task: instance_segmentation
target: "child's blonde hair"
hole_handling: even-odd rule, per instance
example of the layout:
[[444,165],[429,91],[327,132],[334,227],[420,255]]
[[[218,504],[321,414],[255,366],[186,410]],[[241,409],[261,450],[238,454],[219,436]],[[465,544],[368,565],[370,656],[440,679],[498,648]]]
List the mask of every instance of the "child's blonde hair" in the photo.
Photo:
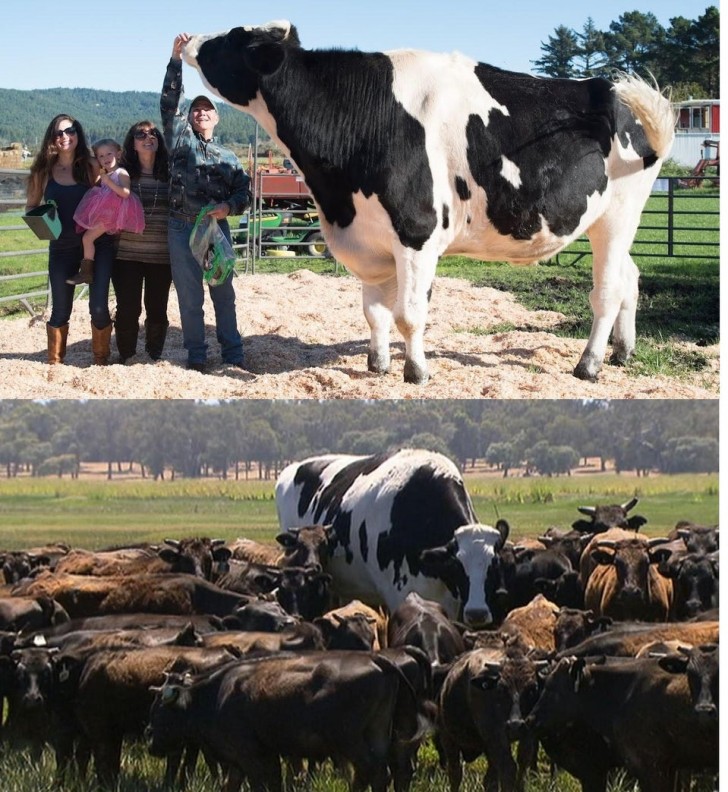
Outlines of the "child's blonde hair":
[[109,138],[105,138],[97,141],[91,146],[95,156],[98,152],[98,149],[102,146],[112,147],[116,149],[118,153],[123,151],[122,146],[118,142],[113,139]]

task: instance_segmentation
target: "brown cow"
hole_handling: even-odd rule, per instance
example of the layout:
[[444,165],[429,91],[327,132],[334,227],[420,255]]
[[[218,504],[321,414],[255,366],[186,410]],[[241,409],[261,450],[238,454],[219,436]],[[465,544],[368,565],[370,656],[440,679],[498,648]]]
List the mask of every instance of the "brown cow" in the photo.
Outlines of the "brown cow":
[[[501,653],[494,649],[474,649],[456,660],[444,682],[440,696],[440,714],[438,720],[438,732],[445,761],[451,792],[458,792],[462,779],[461,755],[467,763],[484,753],[488,761],[483,788],[508,792],[522,788],[525,773],[535,760],[536,744],[525,731],[525,719],[537,700],[540,682],[538,672],[545,662],[532,659],[515,643],[510,643]],[[511,743],[519,739],[517,762],[512,758]]]
[[500,632],[506,635],[517,634],[530,649],[539,649],[545,652],[553,652],[555,648],[554,630],[559,611],[559,607],[539,593],[531,602],[524,606],[516,608],[509,612],[499,629]]
[[647,644],[657,641],[679,640],[682,644],[695,646],[703,644],[717,643],[719,635],[719,621],[696,621],[694,622],[675,622],[652,624],[642,622],[617,624],[607,632],[590,636],[577,645],[570,647],[559,653],[560,657],[569,655],[584,657],[606,655],[633,657]]
[[151,754],[163,757],[191,742],[212,750],[218,759],[229,766],[227,789],[234,790],[245,776],[253,790],[279,791],[282,787],[280,757],[332,758],[335,765],[350,764],[353,770],[353,788],[362,790],[371,785],[373,792],[386,792],[391,751],[398,740],[414,740],[420,734],[418,701],[414,690],[396,661],[373,653],[329,651],[261,658],[235,663],[222,669],[190,678],[169,678],[158,693],[151,710]]
[[18,584],[13,591],[19,595],[52,597],[63,606],[72,618],[118,613],[209,614],[224,617],[249,600],[246,596],[221,590],[211,583],[192,575],[179,574],[135,575],[116,577],[101,577],[47,573],[43,573],[35,579]]
[[669,549],[659,546],[664,544],[665,539],[650,539],[643,534],[628,532],[621,529],[612,529],[594,537],[584,551],[581,564],[581,581],[584,588],[584,601],[585,609],[594,611],[597,616],[609,616],[615,619],[639,619],[647,621],[666,621],[669,617],[672,606],[673,593],[671,581],[659,573],[657,565],[671,555]]
[[117,576],[143,574],[177,573],[190,574],[210,581],[220,568],[224,568],[230,557],[230,550],[224,546],[224,540],[204,537],[192,537],[179,540],[166,538],[161,546],[149,546],[118,548],[96,552],[77,550],[72,551],[58,562],[54,571],[72,574],[107,576]]
[[315,619],[314,623],[321,629],[326,646],[331,649],[372,650],[377,651],[387,646],[387,618],[382,612],[374,609],[357,600],[353,600],[346,605],[327,612],[322,616]]
[[[56,660],[57,682],[64,700],[71,703],[72,716],[82,738],[92,751],[99,783],[105,787],[113,786],[118,779],[122,744],[125,737],[131,735],[142,735],[147,724],[154,695],[149,687],[162,685],[166,673],[179,661],[196,671],[213,668],[236,658],[239,654],[224,648],[193,648],[169,646],[158,646],[151,648],[105,650],[77,655],[72,653],[60,655]],[[177,765],[172,761],[168,767],[168,775],[172,775]],[[60,757],[60,772],[68,758],[65,754]]]

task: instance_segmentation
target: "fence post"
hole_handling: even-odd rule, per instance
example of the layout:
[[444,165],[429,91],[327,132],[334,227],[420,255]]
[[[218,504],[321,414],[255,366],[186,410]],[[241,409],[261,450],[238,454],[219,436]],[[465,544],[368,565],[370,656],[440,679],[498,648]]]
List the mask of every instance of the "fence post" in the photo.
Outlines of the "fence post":
[[667,243],[668,249],[667,253],[668,257],[673,256],[674,244],[674,187],[677,181],[677,177],[672,177],[668,179],[668,213],[667,224],[668,238]]

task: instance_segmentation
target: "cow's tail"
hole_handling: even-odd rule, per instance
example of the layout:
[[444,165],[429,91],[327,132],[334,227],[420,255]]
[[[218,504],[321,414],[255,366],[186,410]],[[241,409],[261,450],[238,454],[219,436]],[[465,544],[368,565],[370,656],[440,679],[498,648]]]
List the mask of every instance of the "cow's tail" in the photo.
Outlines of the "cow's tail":
[[622,74],[614,85],[614,91],[622,102],[628,106],[643,126],[648,142],[659,159],[664,159],[669,153],[674,140],[676,116],[669,98],[659,91],[656,84],[652,86],[638,76]]

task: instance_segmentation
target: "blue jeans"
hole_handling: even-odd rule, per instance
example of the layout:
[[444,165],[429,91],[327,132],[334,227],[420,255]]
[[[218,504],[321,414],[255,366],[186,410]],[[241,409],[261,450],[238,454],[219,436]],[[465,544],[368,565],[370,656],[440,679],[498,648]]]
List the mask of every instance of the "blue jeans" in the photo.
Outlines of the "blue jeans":
[[[49,279],[52,303],[52,309],[48,324],[55,327],[66,325],[71,317],[75,287],[66,283],[66,279],[78,274],[83,253],[80,234],[77,245],[70,246],[66,245],[58,246],[51,243],[49,251]],[[95,241],[94,283],[89,286],[89,310],[92,324],[98,329],[103,329],[111,323],[109,308],[109,289],[115,252],[112,238],[105,234]]]
[[[194,222],[173,217],[169,219],[168,238],[172,276],[179,303],[184,346],[188,353],[188,363],[206,363],[207,351],[203,307],[204,297],[202,269],[190,250],[189,241]],[[243,363],[242,339],[238,330],[235,308],[235,294],[231,277],[223,283],[209,288],[215,313],[216,335],[221,347],[222,360],[226,363]],[[229,225],[223,220],[219,225],[226,237],[230,240]]]

